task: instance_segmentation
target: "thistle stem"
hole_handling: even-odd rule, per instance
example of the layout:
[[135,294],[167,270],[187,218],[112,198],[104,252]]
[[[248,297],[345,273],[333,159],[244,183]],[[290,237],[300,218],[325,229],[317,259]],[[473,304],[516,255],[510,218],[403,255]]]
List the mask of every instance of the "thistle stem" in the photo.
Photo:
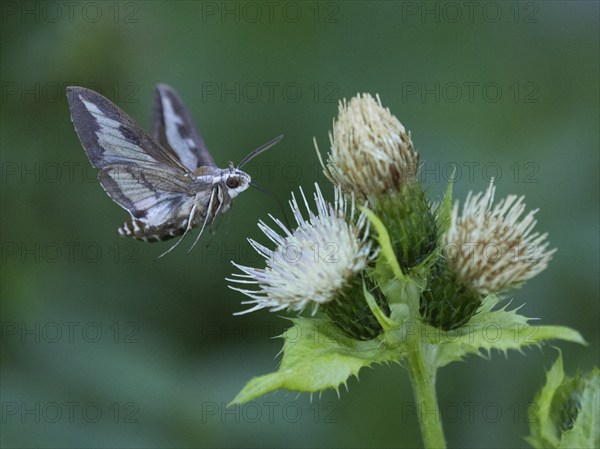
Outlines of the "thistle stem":
[[425,449],[438,449],[446,447],[435,389],[435,369],[423,359],[423,348],[419,339],[420,332],[417,332],[412,340],[410,345],[411,351],[407,359],[408,365],[408,371],[415,400],[418,417]]

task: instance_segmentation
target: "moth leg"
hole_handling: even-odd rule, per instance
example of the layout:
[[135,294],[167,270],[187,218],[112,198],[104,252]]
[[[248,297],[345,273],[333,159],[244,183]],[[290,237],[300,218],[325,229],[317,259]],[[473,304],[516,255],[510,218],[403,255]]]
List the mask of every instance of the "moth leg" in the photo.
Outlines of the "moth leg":
[[[209,202],[204,221],[199,233],[194,242],[187,252],[189,254],[195,246],[199,240],[203,232],[208,221],[209,216],[212,210],[214,198],[215,198],[215,190],[217,189],[213,189],[211,193],[210,199]],[[221,208],[221,207],[223,203],[221,202],[214,216],[215,217],[216,217]]]
[[229,240],[229,236],[230,224],[232,214],[233,206],[233,201],[230,206],[229,212],[227,215],[227,220],[225,232],[225,238]]
[[[211,234],[215,234],[217,230],[221,224],[221,221],[217,221],[215,217],[218,217],[223,205],[225,204],[225,200],[223,195],[223,191],[221,189],[217,189],[217,201],[219,202],[219,206],[213,215],[213,219],[210,223],[210,227],[209,230]],[[232,214],[227,214],[228,224]],[[229,206],[231,209],[233,201],[231,202]],[[228,231],[227,229],[226,237],[228,237]]]
[[162,258],[164,256],[169,253],[178,246],[183,239],[190,230],[191,230],[192,226],[192,219],[195,213],[197,207],[195,201],[194,204],[188,217],[188,221],[187,224],[186,229],[180,239],[172,246],[166,251],[157,258],[158,259]]

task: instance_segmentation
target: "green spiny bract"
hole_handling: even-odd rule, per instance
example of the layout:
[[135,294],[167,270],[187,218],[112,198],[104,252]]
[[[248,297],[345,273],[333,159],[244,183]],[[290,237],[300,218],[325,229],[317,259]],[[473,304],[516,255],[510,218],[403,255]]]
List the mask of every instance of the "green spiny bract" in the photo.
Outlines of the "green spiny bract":
[[421,186],[415,178],[399,187],[398,191],[387,195],[372,199],[374,212],[378,215],[388,231],[394,252],[401,268],[407,270],[420,264],[435,250],[437,242],[437,229],[434,215],[431,211],[430,205]]
[[481,305],[482,295],[472,290],[460,283],[453,272],[448,269],[446,263],[442,260],[435,264],[427,286],[420,297],[420,314],[426,323],[446,331],[458,328],[467,323]]
[[[332,301],[325,304],[323,308],[331,319],[346,335],[359,340],[370,340],[380,335],[383,330],[370,308],[365,299],[363,289],[363,276],[356,276]],[[365,284],[367,288],[376,300],[377,304],[384,313],[389,316],[390,312],[389,306],[387,300],[378,287],[374,286],[369,279],[365,277]]]
[[557,430],[562,431],[566,431],[572,429],[578,415],[581,404],[581,392],[586,384],[580,374],[572,378],[566,378],[563,384],[557,390],[553,399],[551,407],[551,416]]

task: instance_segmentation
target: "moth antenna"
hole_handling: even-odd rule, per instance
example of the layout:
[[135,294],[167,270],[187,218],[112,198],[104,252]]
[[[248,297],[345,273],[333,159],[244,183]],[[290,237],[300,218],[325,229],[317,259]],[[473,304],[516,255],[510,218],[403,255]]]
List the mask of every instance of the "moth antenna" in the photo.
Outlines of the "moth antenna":
[[159,256],[158,256],[156,260],[157,260],[169,253],[179,245],[186,235],[191,229],[192,218],[196,210],[196,203],[194,203],[194,205],[188,217],[188,222],[186,228],[186,229],[180,239],[172,246],[166,251]]
[[[204,221],[199,233],[194,242],[187,252],[187,254],[189,254],[195,246],[199,240],[203,232],[208,221],[208,219],[211,209],[212,211],[213,202],[215,195],[215,190],[213,189],[210,197],[209,202]],[[215,217],[216,217],[221,208],[222,204],[222,202],[216,212]]]
[[250,186],[251,186],[260,191],[268,194],[275,198],[281,210],[284,219],[288,228],[291,228],[290,223],[289,221],[281,200],[276,194],[266,189],[259,186],[255,183],[254,182],[250,182]]
[[283,136],[284,135],[280,135],[255,149],[245,156],[236,168],[240,169],[247,163],[257,156],[273,146],[282,140]]

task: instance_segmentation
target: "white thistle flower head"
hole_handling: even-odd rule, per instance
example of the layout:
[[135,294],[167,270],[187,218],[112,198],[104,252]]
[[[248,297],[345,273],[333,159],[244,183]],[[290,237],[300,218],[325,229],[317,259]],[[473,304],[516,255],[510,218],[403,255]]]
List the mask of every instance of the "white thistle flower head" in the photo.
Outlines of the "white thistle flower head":
[[493,179],[485,193],[469,193],[460,216],[458,200],[454,205],[450,227],[445,239],[444,253],[450,266],[457,276],[459,281],[472,290],[482,294],[503,292],[519,286],[545,269],[557,249],[548,250],[547,235],[532,231],[537,222],[534,218],[537,208],[523,216],[525,211],[524,196],[509,195],[492,207],[495,191]]
[[349,207],[340,190],[336,187],[334,205],[326,202],[316,182],[314,198],[317,214],[310,209],[304,192],[300,188],[302,200],[307,211],[308,219],[304,218],[300,205],[293,194],[290,203],[297,226],[293,231],[289,229],[279,220],[269,215],[279,229],[275,230],[263,222],[259,221],[259,228],[277,246],[273,251],[249,238],[250,245],[266,260],[266,268],[248,267],[232,262],[244,274],[233,274],[234,278],[226,280],[231,282],[256,285],[258,289],[251,290],[232,286],[229,287],[252,298],[242,304],[252,304],[251,308],[241,313],[246,313],[264,308],[276,311],[285,309],[299,311],[311,305],[314,313],[320,304],[324,304],[332,300],[362,272],[374,256],[371,242],[368,238],[368,221],[363,213],[356,219],[353,199]]
[[388,109],[383,107],[378,96],[374,98],[369,94],[365,93],[352,98],[348,101],[340,101],[338,118],[333,122],[333,130],[330,134],[331,151],[326,164],[325,173],[332,183],[341,187],[344,193],[353,193],[358,199],[367,199],[371,197],[379,197],[388,193],[397,191],[407,180],[415,178],[418,169],[419,155],[414,149],[410,136],[400,122]]

